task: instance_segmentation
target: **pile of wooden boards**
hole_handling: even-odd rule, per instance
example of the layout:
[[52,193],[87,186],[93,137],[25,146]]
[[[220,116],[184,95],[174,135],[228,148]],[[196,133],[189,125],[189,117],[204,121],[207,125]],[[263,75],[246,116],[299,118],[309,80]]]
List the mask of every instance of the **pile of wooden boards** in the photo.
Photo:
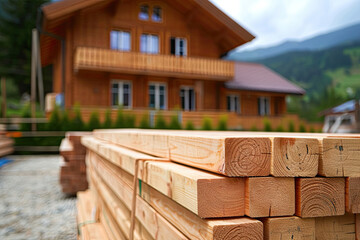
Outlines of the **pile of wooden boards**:
[[14,140],[5,136],[6,132],[0,128],[0,157],[3,157],[10,154],[14,152]]
[[88,184],[86,174],[86,170],[85,159],[86,149],[81,143],[81,136],[89,136],[92,134],[88,132],[67,132],[65,137],[62,141],[60,147],[60,154],[63,158],[61,165],[60,172],[60,182],[62,189],[63,193],[71,195],[75,194],[79,191],[83,191],[88,188]]
[[278,133],[179,131],[129,130],[96,130],[91,137],[83,137],[81,141],[87,149],[86,161],[90,190],[85,193],[79,193],[78,207],[82,212],[78,219],[80,239],[143,239],[315,239],[319,240],[346,239],[360,239],[360,135],[335,135]]

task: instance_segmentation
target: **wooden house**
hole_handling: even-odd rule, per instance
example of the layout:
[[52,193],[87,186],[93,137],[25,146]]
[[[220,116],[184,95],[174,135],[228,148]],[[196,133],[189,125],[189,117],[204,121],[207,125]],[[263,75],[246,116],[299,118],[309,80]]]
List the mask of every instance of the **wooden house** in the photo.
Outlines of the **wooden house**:
[[205,116],[209,116],[216,120],[219,116],[226,114],[230,116],[233,125],[239,125],[262,124],[262,116],[280,119],[286,115],[286,104],[285,97],[290,94],[302,95],[305,91],[262,65],[227,61],[222,59],[229,51],[254,39],[254,36],[238,24],[207,0],[64,0],[45,5],[41,8],[38,27],[41,33],[41,57],[43,66],[53,64],[53,93],[64,93],[64,105],[68,109],[79,103],[85,114],[86,110],[112,108],[117,109],[119,105],[135,114],[143,114],[147,111],[162,111],[165,116],[168,112],[181,110],[183,118],[198,121]]

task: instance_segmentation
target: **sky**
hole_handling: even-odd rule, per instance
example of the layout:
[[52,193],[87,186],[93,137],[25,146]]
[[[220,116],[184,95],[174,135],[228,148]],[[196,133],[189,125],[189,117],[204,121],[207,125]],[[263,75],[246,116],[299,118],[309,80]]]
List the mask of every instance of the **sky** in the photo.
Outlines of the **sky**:
[[237,49],[240,50],[248,50],[276,45],[287,40],[304,40],[320,34],[330,32],[353,24],[360,23],[360,0],[209,0],[213,3],[251,33],[256,36],[255,40]]

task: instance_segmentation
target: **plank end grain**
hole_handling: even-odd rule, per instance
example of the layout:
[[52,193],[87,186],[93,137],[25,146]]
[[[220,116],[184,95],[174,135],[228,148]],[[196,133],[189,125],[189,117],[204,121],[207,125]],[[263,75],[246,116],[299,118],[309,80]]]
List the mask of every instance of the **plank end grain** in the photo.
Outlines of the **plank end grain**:
[[315,219],[313,218],[308,219],[304,219],[294,216],[289,217],[285,217],[269,218],[262,219],[264,226],[264,239],[267,240],[290,239],[298,239],[315,240]]
[[323,154],[319,162],[319,175],[329,177],[360,177],[360,154],[359,156],[360,148],[360,138],[340,138],[330,137],[323,140]]
[[343,216],[324,217],[316,218],[315,217],[316,239],[319,240],[329,240],[333,239],[350,240],[356,240],[356,225],[355,218],[356,218],[354,214],[347,214]]
[[273,148],[273,155],[271,167],[271,175],[278,177],[315,177],[318,172],[319,155],[320,149],[320,144],[319,140],[315,139],[305,138],[288,138],[283,137],[279,138],[275,138]]
[[237,219],[229,220],[224,224],[220,224],[223,220],[214,220],[213,222],[219,224],[213,228],[213,240],[234,239],[242,239],[263,240],[263,226],[262,222],[254,219],[244,218],[239,218]]
[[225,179],[199,179],[197,184],[198,202],[198,215],[203,218],[228,217],[243,216],[245,211],[245,178],[227,178]]
[[345,197],[346,201],[346,211],[350,213],[356,213],[356,214],[360,213],[360,177],[348,177],[350,178],[346,178],[346,193]]
[[295,212],[295,182],[294,178],[286,178],[264,177],[254,177],[250,178],[247,178],[245,184],[245,214],[250,217],[255,218],[262,217],[285,216],[292,216]]
[[266,176],[270,175],[271,153],[271,140],[267,138],[225,138],[225,174],[228,176]]
[[322,178],[318,177],[316,178],[300,178],[296,179],[296,215],[303,218],[332,216],[341,215],[345,214],[345,178]]

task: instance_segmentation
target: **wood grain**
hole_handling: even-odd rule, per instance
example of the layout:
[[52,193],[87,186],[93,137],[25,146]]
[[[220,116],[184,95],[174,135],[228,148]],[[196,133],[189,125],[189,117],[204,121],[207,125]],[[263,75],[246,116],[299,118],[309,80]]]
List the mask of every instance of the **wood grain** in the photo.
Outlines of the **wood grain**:
[[343,216],[324,217],[316,218],[315,217],[316,236],[316,240],[330,240],[334,239],[335,240],[339,239],[344,240],[356,240],[355,227],[355,214],[347,214]]
[[355,214],[355,224],[356,236],[356,240],[360,240],[360,214]]
[[140,164],[139,175],[140,179],[162,193],[203,218],[244,216],[244,190],[245,178],[230,178],[217,175],[171,162],[164,162],[163,159],[156,158],[104,142],[91,137],[83,138],[83,142],[92,152],[97,152],[105,159],[133,175],[135,162],[139,160],[145,161]]
[[346,211],[350,213],[360,213],[360,177],[349,177],[347,178],[346,179],[346,193],[345,198],[346,202]]
[[323,155],[319,163],[319,175],[329,177],[360,177],[360,138],[354,138],[328,137],[323,140]]
[[304,218],[313,217],[320,217],[340,215],[345,215],[345,178],[300,178],[296,179],[296,215]]
[[286,216],[292,216],[295,212],[295,182],[294,178],[286,178],[264,177],[252,178],[247,178],[245,185],[245,214],[250,217],[255,218],[261,217]]
[[315,240],[315,218],[308,219],[304,219],[294,216],[287,217],[269,218],[262,219],[264,226],[264,240],[292,239],[295,240]]

